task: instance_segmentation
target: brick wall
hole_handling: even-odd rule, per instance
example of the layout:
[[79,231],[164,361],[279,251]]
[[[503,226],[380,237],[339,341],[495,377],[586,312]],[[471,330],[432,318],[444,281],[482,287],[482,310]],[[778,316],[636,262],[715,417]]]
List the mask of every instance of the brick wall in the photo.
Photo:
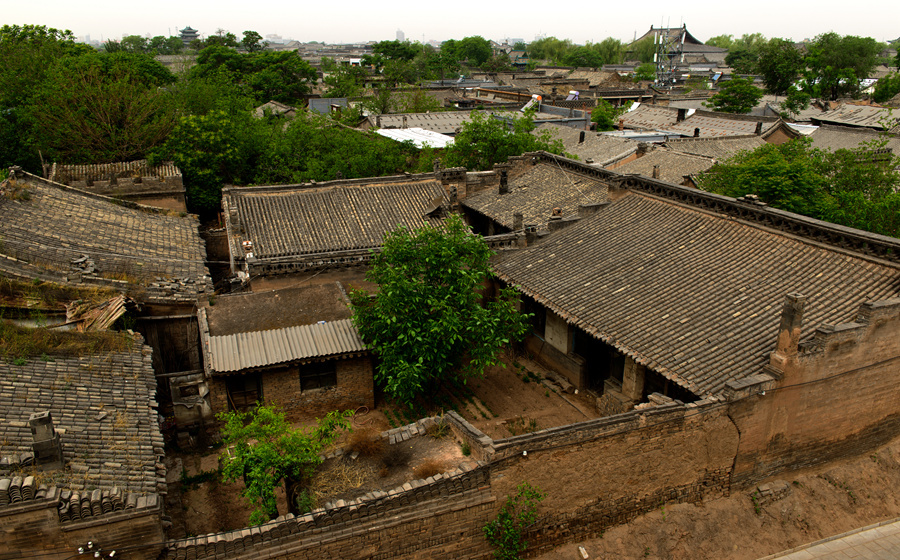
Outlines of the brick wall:
[[900,299],[862,305],[854,323],[819,328],[811,341],[794,347],[791,351],[772,360],[780,366],[770,370],[772,376],[780,379],[730,404],[730,413],[741,432],[741,440],[735,467],[735,484],[750,484],[782,470],[800,468],[864,452],[888,441],[900,431],[900,386],[897,382],[897,372],[900,365]]
[[160,506],[141,510],[130,510],[106,515],[101,518],[83,522],[61,524],[57,512],[57,500],[45,500],[40,502],[28,502],[22,505],[0,508],[0,560],[17,559],[42,553],[41,559],[65,560],[77,555],[77,549],[90,541],[97,543],[106,551],[118,550],[116,557],[128,559],[156,559],[163,548],[165,538],[160,517]]
[[[290,367],[267,371],[261,374],[262,394],[265,403],[281,405],[290,421],[305,420],[315,417],[322,417],[332,410],[354,410],[363,405],[374,409],[374,385],[372,365],[370,357],[347,358],[336,362],[337,386],[330,388],[316,389],[302,392],[297,367]],[[220,375],[209,378],[209,401],[214,414],[229,410],[225,378]]]
[[262,374],[263,397],[267,403],[280,405],[284,409],[289,420],[293,421],[315,417],[322,417],[332,410],[354,410],[363,405],[374,409],[374,385],[371,359],[367,357],[336,360],[336,372],[337,384],[333,387],[301,391],[299,373],[296,368],[287,368]]

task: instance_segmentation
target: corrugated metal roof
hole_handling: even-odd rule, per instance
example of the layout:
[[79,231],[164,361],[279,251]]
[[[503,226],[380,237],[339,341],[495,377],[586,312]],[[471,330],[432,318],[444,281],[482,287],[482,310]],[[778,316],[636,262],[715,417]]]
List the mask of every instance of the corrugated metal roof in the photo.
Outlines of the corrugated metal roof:
[[271,330],[240,333],[232,335],[210,337],[208,349],[212,373],[227,373],[300,360],[325,357],[367,350],[350,318],[336,321]]

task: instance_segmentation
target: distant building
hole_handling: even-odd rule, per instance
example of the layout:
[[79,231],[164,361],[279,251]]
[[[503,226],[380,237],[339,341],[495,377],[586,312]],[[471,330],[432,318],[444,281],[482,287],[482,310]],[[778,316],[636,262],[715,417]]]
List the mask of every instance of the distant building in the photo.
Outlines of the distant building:
[[187,26],[187,27],[179,31],[181,40],[182,40],[184,46],[188,47],[192,41],[200,39],[199,35],[199,31]]
[[400,42],[404,42],[405,40],[405,35],[403,31],[399,29],[396,32],[396,40]]

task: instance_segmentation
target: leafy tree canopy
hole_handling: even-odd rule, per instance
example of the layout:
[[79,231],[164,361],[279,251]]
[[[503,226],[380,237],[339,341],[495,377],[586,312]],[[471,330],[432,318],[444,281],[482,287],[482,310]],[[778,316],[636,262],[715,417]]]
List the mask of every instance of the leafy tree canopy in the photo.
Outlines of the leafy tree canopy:
[[262,37],[258,32],[251,30],[243,31],[243,37],[240,43],[245,50],[249,52],[257,52],[263,50],[268,46],[268,42],[263,41]]
[[458,41],[452,39],[444,42],[441,46],[441,50],[460,62],[464,61],[471,66],[479,67],[492,57],[493,53],[489,41],[480,36],[471,36]]
[[259,51],[247,53],[241,53],[229,47],[215,45],[206,47],[198,54],[196,66],[191,69],[191,76],[202,78],[223,70],[228,71],[234,81],[247,86],[257,102],[262,103],[273,100],[289,104],[298,104],[311,90],[311,85],[317,81],[316,71],[295,52],[289,51],[278,52],[272,51]]
[[528,49],[530,58],[538,60],[546,60],[556,64],[560,64],[565,55],[575,46],[569,39],[561,40],[551,36],[540,39],[530,43]]
[[892,73],[880,79],[879,79],[875,86],[874,92],[872,97],[875,102],[882,103],[889,100],[899,93],[900,93],[900,74],[896,73]]
[[712,37],[705,42],[706,45],[722,48],[729,49],[733,47],[734,41],[733,35],[722,34],[717,36]]
[[631,44],[628,48],[628,52],[627,56],[628,60],[637,60],[643,63],[653,63],[656,52],[656,46],[653,37],[651,36]]
[[414,43],[403,41],[394,40],[392,41],[383,41],[376,43],[373,47],[373,52],[378,55],[382,55],[385,59],[412,61],[422,49],[418,43]]
[[471,170],[488,170],[496,163],[504,162],[510,157],[532,151],[543,150],[562,154],[563,148],[561,141],[553,141],[549,133],[538,135],[531,134],[535,127],[532,114],[514,118],[511,125],[504,119],[474,111],[470,120],[464,123],[455,138],[453,145],[445,149],[445,164],[451,167],[465,167]]
[[718,92],[709,99],[704,105],[712,107],[714,111],[736,113],[749,113],[756,105],[763,96],[763,91],[752,84],[752,80],[733,76],[731,80],[721,83]]
[[492,252],[482,238],[472,233],[459,216],[453,215],[440,226],[424,226],[416,231],[401,227],[385,235],[382,252],[376,254],[366,277],[380,287],[372,297],[365,291],[354,291],[351,295],[353,321],[367,345],[380,357],[374,378],[395,398],[408,402],[448,381],[466,381],[469,377],[482,375],[486,367],[495,364],[502,347],[524,336],[526,329],[525,317],[517,312],[513,303],[517,295],[513,289],[502,289],[497,299],[484,301],[481,291],[485,282],[492,277],[488,262]]
[[592,122],[596,123],[596,131],[608,131],[614,129],[618,119],[625,111],[626,107],[613,107],[608,101],[598,97],[597,104],[592,111],[591,118]]
[[284,481],[302,481],[310,478],[321,463],[320,455],[323,449],[332,443],[341,432],[350,428],[349,418],[353,411],[331,412],[310,429],[292,428],[281,411],[268,406],[260,405],[250,412],[226,412],[219,415],[219,420],[225,423],[222,431],[223,445],[231,451],[221,456],[223,481],[232,482],[243,479],[245,487],[242,493],[254,508],[250,516],[250,525],[262,524],[278,516],[275,492],[276,485]]
[[656,80],[656,65],[652,63],[642,63],[635,69],[634,78],[633,76],[634,81]]
[[778,38],[774,38],[760,48],[757,67],[769,92],[776,95],[785,95],[804,69],[805,68],[803,56],[791,41]]
[[883,49],[883,45],[874,39],[854,36],[840,36],[832,31],[818,36],[809,44],[806,59],[805,89],[817,96],[834,100],[844,96],[858,97],[860,93],[860,80],[867,78],[876,64],[878,55]]
[[789,211],[832,222],[889,236],[900,237],[900,194],[895,190],[900,183],[900,159],[891,155],[872,151],[882,146],[883,141],[857,150],[839,150],[834,153],[813,149],[809,138],[801,138],[779,145],[767,144],[753,151],[741,153],[727,161],[716,165],[699,180],[703,189],[734,197],[755,194],[768,204]]
[[35,128],[34,136],[36,145],[51,157],[74,163],[94,163],[124,161],[145,157],[148,152],[163,142],[175,126],[175,103],[172,93],[161,87],[175,82],[175,77],[163,66],[148,55],[126,52],[87,54],[58,61],[49,71],[29,109]]

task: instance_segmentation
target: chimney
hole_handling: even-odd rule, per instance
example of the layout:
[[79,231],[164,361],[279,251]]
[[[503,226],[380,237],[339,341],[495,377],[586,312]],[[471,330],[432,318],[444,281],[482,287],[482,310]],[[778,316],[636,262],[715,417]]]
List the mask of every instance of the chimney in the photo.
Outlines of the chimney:
[[761,135],[762,133],[763,123],[760,121],[756,123],[755,135]]
[[513,231],[519,231],[524,229],[524,215],[520,212],[516,212],[513,216]]
[[695,138],[699,138],[700,136],[700,128],[698,127],[694,129],[694,132],[693,137]]
[[618,124],[618,130],[624,130],[624,119],[619,119]]
[[407,128],[407,116],[405,115],[403,115],[402,120],[402,128],[405,129]]
[[508,194],[509,192],[508,179],[508,175],[507,170],[503,169],[500,172],[500,177],[499,194]]
[[32,447],[36,464],[43,470],[61,469],[63,465],[62,451],[59,435],[55,431],[50,411],[32,413],[28,420],[33,439]]
[[660,177],[660,166],[658,165],[654,165],[652,171],[652,178],[655,179],[659,179]]
[[583,131],[580,131],[579,140],[579,144],[580,144],[584,143],[585,139],[585,131],[581,130]]
[[677,111],[676,123],[684,121],[686,117],[687,109],[685,108],[678,108]]
[[376,126],[377,128],[381,128],[381,115],[377,115],[376,118]]
[[784,373],[784,367],[787,362],[798,354],[798,347],[801,334],[801,327],[807,298],[800,293],[790,293],[786,295],[783,307],[775,350],[770,356],[770,367]]

